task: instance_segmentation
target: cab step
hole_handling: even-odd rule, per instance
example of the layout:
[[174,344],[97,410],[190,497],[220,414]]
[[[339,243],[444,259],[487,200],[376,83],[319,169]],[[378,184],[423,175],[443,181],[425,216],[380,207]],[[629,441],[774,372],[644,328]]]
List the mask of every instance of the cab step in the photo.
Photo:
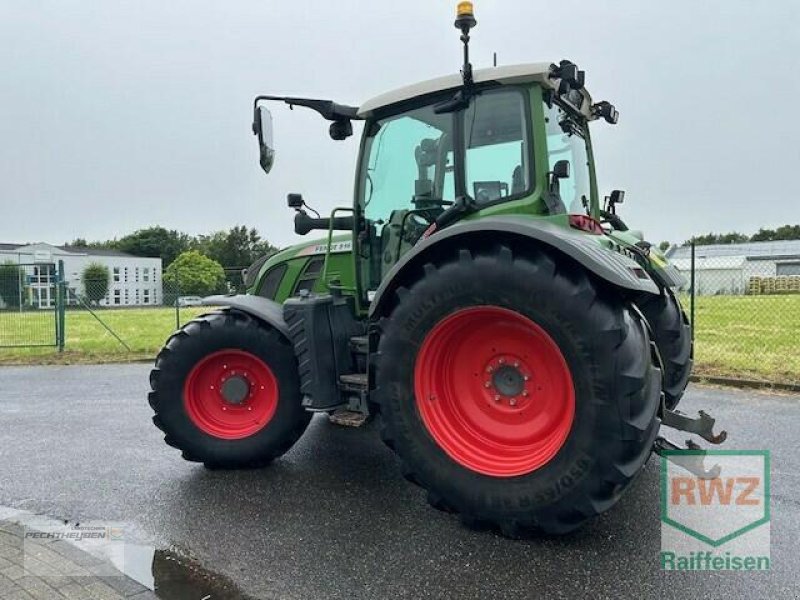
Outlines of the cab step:
[[342,391],[359,393],[366,392],[368,388],[368,379],[366,373],[354,373],[350,374],[344,374],[339,377],[339,386]]
[[365,424],[369,416],[361,412],[344,409],[338,409],[328,416],[331,423],[341,426],[352,427],[359,427]]
[[364,355],[368,354],[368,336],[364,335],[360,335],[351,337],[349,341],[349,346],[350,350],[353,354]]

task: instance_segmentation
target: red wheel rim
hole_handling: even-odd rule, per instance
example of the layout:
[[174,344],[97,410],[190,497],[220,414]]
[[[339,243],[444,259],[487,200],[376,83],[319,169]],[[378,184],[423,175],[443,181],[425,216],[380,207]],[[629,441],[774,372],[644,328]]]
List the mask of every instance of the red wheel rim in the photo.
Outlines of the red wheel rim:
[[277,379],[264,361],[249,352],[233,349],[228,349],[215,352],[205,357],[194,366],[184,382],[184,407],[191,421],[206,434],[222,439],[239,439],[251,436],[266,426],[276,411],[279,393]]
[[482,474],[499,477],[519,476],[534,471],[549,462],[561,448],[571,429],[575,408],[574,387],[568,366],[558,346],[544,329],[519,313],[499,307],[479,306],[460,310],[444,318],[427,335],[416,360],[415,373],[416,404],[423,423],[438,445],[454,460],[465,467]]

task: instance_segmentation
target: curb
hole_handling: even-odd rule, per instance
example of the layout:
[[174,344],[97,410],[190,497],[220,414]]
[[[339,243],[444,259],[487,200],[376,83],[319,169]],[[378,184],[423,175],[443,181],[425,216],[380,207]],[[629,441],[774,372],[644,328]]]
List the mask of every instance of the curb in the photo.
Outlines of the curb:
[[766,390],[773,390],[791,392],[800,392],[800,384],[772,382],[760,380],[733,378],[718,376],[696,375],[691,375],[690,381],[701,384],[706,383],[714,384],[737,388],[742,388]]

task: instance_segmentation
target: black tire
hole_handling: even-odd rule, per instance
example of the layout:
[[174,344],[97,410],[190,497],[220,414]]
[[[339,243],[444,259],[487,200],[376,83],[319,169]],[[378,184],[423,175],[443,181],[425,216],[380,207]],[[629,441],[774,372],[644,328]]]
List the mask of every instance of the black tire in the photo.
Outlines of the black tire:
[[665,404],[668,409],[674,409],[682,397],[687,386],[693,365],[693,347],[691,325],[677,298],[671,290],[665,288],[659,296],[649,295],[637,303],[648,322],[652,333],[652,338],[658,348],[664,367],[664,386]]
[[[165,433],[165,443],[181,450],[184,459],[203,463],[210,468],[255,468],[264,466],[290,449],[304,432],[312,416],[302,408],[296,363],[292,347],[282,334],[268,325],[241,312],[224,310],[200,316],[189,322],[171,336],[158,355],[150,377],[151,390],[147,399],[155,413],[153,423]],[[188,413],[184,400],[184,382],[197,363],[215,352],[226,350],[244,351],[260,359],[269,369],[277,382],[279,392],[273,415],[260,430],[247,437],[236,439],[223,439],[210,434],[199,427]]]
[[[465,524],[490,524],[511,538],[536,530],[557,534],[567,533],[614,505],[647,461],[659,427],[660,372],[653,359],[646,325],[619,295],[594,283],[578,264],[535,250],[501,246],[484,250],[464,250],[425,265],[415,282],[399,287],[391,311],[377,323],[381,335],[376,360],[376,388],[373,394],[380,406],[383,440],[398,454],[404,476],[428,490],[428,501],[437,509],[458,513]],[[510,477],[492,477],[467,468],[455,461],[437,444],[422,420],[415,399],[415,360],[426,335],[437,323],[457,310],[477,306],[503,307],[519,313],[544,329],[557,344],[569,369],[575,392],[575,416],[564,444],[546,464],[526,474]]]

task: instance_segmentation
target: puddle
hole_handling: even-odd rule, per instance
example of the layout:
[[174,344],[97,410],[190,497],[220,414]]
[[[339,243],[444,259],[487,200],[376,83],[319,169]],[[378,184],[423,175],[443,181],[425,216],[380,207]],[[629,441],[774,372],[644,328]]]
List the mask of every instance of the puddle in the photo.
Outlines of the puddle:
[[228,578],[208,570],[196,562],[169,551],[155,549],[137,545],[137,550],[131,553],[126,545],[125,574],[154,591],[157,596],[164,600],[252,600],[252,597],[243,594],[233,582]]
[[[162,600],[256,600],[251,596],[244,594],[229,578],[208,569],[195,560],[174,549],[166,550],[147,545],[123,542],[109,538],[107,542],[88,541],[62,538],[73,546],[103,561],[102,573],[108,575],[116,570],[151,590]],[[53,519],[21,510],[0,506],[0,521],[10,521],[36,531],[74,530],[79,524]],[[127,529],[123,524],[102,523],[102,527],[116,530]],[[97,526],[101,521],[80,524],[85,529]]]

